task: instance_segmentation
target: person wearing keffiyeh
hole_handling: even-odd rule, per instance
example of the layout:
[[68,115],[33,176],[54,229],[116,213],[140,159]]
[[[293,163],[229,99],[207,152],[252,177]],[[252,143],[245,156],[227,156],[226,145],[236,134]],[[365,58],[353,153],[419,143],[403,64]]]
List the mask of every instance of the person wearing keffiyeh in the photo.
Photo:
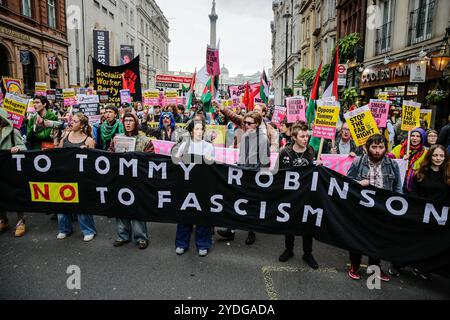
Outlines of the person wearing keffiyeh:
[[122,123],[117,119],[118,111],[117,107],[110,105],[105,108],[105,120],[100,126],[100,130],[97,131],[97,144],[96,148],[103,150],[108,150],[111,142],[115,135],[124,133],[124,127]]
[[414,174],[419,168],[426,155],[427,151],[424,145],[426,137],[426,133],[422,128],[418,128],[411,131],[410,146],[410,154],[408,158],[407,151],[407,140],[403,141],[400,145],[396,146],[388,156],[392,158],[409,160],[405,180],[405,186],[407,191],[410,192],[412,189],[412,182]]

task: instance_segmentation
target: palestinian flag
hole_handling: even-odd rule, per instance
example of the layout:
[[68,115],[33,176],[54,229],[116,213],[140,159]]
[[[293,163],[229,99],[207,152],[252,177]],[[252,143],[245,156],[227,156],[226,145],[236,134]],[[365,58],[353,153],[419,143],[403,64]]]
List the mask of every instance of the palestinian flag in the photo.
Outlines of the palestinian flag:
[[261,74],[260,83],[260,97],[265,104],[268,104],[269,88],[269,86],[266,74],[264,69],[263,68],[263,73]]
[[214,112],[214,108],[212,106],[212,100],[214,96],[214,99],[217,91],[219,78],[217,77],[211,76],[213,77],[210,77],[205,86],[201,99],[203,106],[205,112]]
[[[319,94],[320,76],[322,67],[322,63],[321,63],[316,74],[313,87],[311,93],[308,106],[306,111],[306,115],[307,123],[311,129],[314,122],[316,110],[316,101],[318,98]],[[316,137],[311,137],[309,143],[309,144],[315,151],[317,153],[319,149],[320,145],[320,139]]]
[[323,96],[323,98],[329,98],[334,96],[338,101],[338,77],[339,55],[339,46],[336,46],[336,53],[331,65],[330,68],[327,79]]
[[194,88],[196,79],[196,69],[195,71],[191,81],[189,91],[189,96],[187,104],[187,108],[188,110],[190,109],[193,102],[195,96],[195,92]]

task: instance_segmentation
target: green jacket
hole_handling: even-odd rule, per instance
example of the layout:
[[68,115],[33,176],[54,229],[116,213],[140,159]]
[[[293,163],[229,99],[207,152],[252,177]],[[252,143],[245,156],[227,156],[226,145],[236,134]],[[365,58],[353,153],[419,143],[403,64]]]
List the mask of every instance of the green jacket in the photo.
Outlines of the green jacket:
[[8,118],[8,113],[2,108],[0,108],[0,116],[4,121],[8,122],[8,125],[0,130],[0,150],[9,150],[13,147],[17,146],[20,150],[25,151],[26,147],[23,141],[20,131],[14,128],[12,122]]
[[[26,137],[30,147],[34,150],[39,150],[41,147],[41,142],[51,142],[52,140],[51,133],[53,128],[44,128],[38,127],[34,128],[37,116],[38,115],[34,115],[29,121],[27,125],[27,133]],[[47,110],[45,117],[44,115],[44,120],[51,120],[55,121],[59,119],[51,110]]]

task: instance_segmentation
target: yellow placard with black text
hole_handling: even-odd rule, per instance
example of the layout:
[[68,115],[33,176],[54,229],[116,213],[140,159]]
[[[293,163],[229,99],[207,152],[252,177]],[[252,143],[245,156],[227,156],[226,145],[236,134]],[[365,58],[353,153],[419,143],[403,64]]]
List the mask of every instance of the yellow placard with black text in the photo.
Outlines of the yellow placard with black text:
[[357,146],[361,146],[365,144],[368,139],[372,136],[379,133],[379,131],[376,122],[368,105],[366,105],[343,115],[348,125],[351,134]]

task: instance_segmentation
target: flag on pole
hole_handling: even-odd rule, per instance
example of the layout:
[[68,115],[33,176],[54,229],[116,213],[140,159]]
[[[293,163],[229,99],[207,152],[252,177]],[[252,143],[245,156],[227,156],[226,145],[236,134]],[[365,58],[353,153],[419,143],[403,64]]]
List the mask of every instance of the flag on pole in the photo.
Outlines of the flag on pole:
[[336,46],[336,53],[331,65],[330,68],[327,79],[323,96],[325,98],[335,97],[337,101],[338,99],[338,77],[339,55],[339,46]]
[[[306,112],[306,118],[308,123],[311,129],[314,122],[316,110],[315,111],[316,105],[316,100],[318,99],[319,93],[320,78],[322,66],[322,63],[320,63],[314,82],[310,97],[308,106]],[[314,152],[318,152],[320,145],[320,139],[316,137],[311,137],[309,143],[309,145],[316,151]]]
[[248,110],[248,107],[250,99],[250,89],[249,82],[247,81],[245,89],[245,91],[243,99],[243,103]]
[[212,101],[213,97],[216,98],[216,95],[218,86],[218,82],[219,78],[217,77],[211,76],[213,77],[210,77],[205,86],[201,99],[203,106],[205,112],[213,112],[214,110],[212,106]]
[[269,89],[269,85],[266,74],[264,69],[263,68],[263,73],[261,74],[260,85],[260,97],[265,104],[268,104]]
[[261,85],[257,87],[256,87],[253,92],[251,92],[248,104],[247,110],[249,111],[253,111],[254,109],[254,103],[255,97],[259,94],[261,89]]
[[188,110],[190,109],[193,102],[194,96],[194,89],[196,78],[196,68],[190,84],[189,92],[189,96],[187,104],[187,108]]

